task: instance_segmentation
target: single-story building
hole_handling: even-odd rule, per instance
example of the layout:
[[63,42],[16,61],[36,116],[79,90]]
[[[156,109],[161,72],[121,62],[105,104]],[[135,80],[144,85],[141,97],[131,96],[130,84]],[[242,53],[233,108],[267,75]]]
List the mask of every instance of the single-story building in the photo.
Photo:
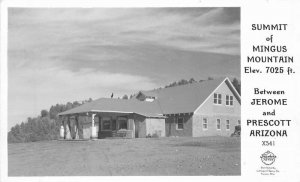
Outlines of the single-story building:
[[239,94],[234,87],[229,79],[225,78],[192,83],[185,85],[147,91],[141,91],[132,98],[127,100],[110,98],[102,98],[58,114],[62,120],[61,133],[61,137],[68,139],[84,139],[97,138],[116,137],[139,138],[155,136],[159,137],[172,136],[189,136],[193,137],[221,135],[228,136],[234,132],[235,126],[240,125],[241,111],[240,112],[241,99]]

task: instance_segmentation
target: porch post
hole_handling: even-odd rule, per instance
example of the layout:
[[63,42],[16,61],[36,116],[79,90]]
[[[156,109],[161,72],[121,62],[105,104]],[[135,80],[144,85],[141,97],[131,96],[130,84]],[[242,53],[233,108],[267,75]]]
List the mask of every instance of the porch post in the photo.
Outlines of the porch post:
[[79,115],[76,115],[75,118],[75,124],[76,130],[75,128],[76,137],[74,138],[79,139],[80,139],[79,134]]
[[60,128],[60,139],[64,139],[64,121],[62,117],[63,116],[59,116],[59,122],[61,123]]
[[134,133],[133,135],[134,131],[134,118],[133,120],[130,116],[130,118],[128,118],[127,126],[128,130],[131,130],[131,136],[128,137],[133,138],[134,138]]
[[67,134],[67,125],[66,116],[64,116],[63,119],[64,135],[64,138],[62,139],[68,139],[66,138]]
[[132,121],[132,126],[133,124],[132,131],[132,138],[135,138],[135,126],[136,128],[135,124],[135,120],[133,118]]
[[92,139],[98,138],[97,137],[96,129],[95,122],[95,115],[97,114],[92,114],[92,124],[91,128],[92,132]]
[[66,139],[72,139],[71,134],[70,121],[70,117],[71,116],[67,115],[67,119],[66,130]]

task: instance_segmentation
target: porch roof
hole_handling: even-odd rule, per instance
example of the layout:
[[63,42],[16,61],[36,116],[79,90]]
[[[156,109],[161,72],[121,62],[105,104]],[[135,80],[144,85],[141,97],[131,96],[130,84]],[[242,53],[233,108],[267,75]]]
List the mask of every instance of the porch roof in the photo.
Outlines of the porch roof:
[[148,117],[164,117],[157,102],[141,102],[137,100],[132,99],[128,100],[123,99],[105,98],[101,98],[96,100],[89,103],[84,104],[80,106],[63,112],[58,114],[59,116],[66,115],[85,113],[89,112],[110,113],[126,113],[130,114],[134,113]]

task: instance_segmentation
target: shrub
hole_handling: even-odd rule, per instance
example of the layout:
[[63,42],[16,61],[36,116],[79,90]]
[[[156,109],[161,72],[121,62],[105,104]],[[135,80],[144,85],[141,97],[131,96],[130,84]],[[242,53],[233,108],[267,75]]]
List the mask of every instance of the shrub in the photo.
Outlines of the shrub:
[[234,133],[231,134],[232,137],[237,136],[239,137],[241,134],[241,127],[242,126],[238,125],[234,127],[236,128],[235,129]]

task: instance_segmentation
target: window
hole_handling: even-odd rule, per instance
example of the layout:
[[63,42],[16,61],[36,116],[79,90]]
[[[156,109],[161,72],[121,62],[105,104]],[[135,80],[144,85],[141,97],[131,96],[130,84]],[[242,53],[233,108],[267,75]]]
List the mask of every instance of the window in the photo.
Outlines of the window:
[[103,120],[103,130],[111,130],[111,124],[110,120]]
[[226,96],[226,105],[228,106],[232,106],[233,104],[233,96],[227,95]]
[[177,121],[177,129],[179,130],[184,128],[183,123],[183,118],[178,118]]
[[221,120],[219,119],[217,119],[217,130],[221,130]]
[[214,93],[214,104],[222,104],[222,95],[217,93]]
[[241,125],[241,121],[239,119],[238,121],[238,125]]
[[228,120],[226,120],[226,130],[230,130],[230,121]]
[[127,131],[127,120],[119,120],[119,129],[126,129]]
[[208,127],[208,125],[207,118],[203,118],[203,129],[207,129]]

